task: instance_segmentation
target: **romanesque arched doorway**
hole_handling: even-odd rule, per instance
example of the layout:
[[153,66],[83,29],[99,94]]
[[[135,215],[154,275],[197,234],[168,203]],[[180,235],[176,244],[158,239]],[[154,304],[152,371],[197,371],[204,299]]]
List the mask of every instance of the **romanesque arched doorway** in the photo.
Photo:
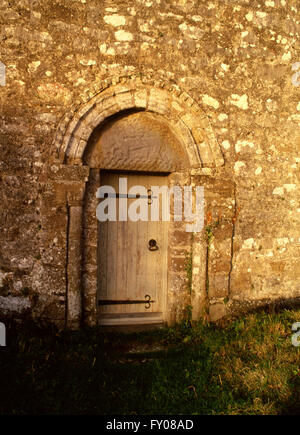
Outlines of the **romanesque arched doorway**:
[[[92,96],[88,96],[83,104],[70,113],[61,124],[55,141],[54,162],[64,168],[68,205],[67,264],[66,284],[67,288],[67,325],[77,327],[83,318],[86,324],[92,325],[100,320],[99,302],[103,297],[103,258],[99,257],[101,242],[96,212],[99,201],[96,197],[96,193],[102,183],[105,169],[107,176],[111,177],[112,171],[125,171],[128,177],[159,177],[167,187],[190,185],[194,175],[206,168],[212,168],[223,164],[223,158],[208,121],[199,107],[187,94],[178,92],[177,87],[164,89],[164,84],[150,84],[143,82],[138,78],[123,79],[111,86],[107,86]],[[186,305],[191,303],[191,294],[186,292],[186,260],[195,240],[190,233],[185,232],[185,222],[170,222],[165,233],[166,256],[160,262],[166,264],[163,296],[160,311],[162,320],[170,324],[179,319]],[[196,268],[191,281],[202,279],[205,275],[204,261],[203,266]],[[193,297],[197,306],[201,305],[202,294],[195,291]],[[122,240],[117,240],[115,244],[111,243],[108,248],[120,246]],[[121,299],[122,295],[115,293],[113,297]],[[200,245],[196,245],[193,249],[195,254]],[[143,183],[148,187],[149,182],[144,179]],[[147,242],[152,239],[147,235]]]
[[[99,175],[95,186],[91,180],[87,189],[95,191],[99,185],[113,187],[116,197],[109,200],[113,208],[113,221],[98,222],[97,259],[98,274],[97,291],[98,321],[100,325],[158,325],[167,321],[168,303],[168,248],[171,244],[172,230],[170,223],[173,210],[171,204],[165,204],[167,193],[176,173],[177,184],[187,183],[189,166],[188,157],[180,142],[168,124],[162,116],[151,112],[130,110],[122,112],[107,119],[94,130],[88,142],[84,156],[84,163],[93,172]],[[186,234],[186,251],[191,243],[190,234]],[[99,210],[102,202],[108,204],[108,200],[103,198],[98,206]]]

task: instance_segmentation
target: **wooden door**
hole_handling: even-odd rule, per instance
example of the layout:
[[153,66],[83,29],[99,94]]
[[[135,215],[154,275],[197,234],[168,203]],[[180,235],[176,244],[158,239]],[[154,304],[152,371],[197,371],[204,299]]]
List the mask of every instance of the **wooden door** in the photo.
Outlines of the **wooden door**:
[[[108,185],[113,187],[117,195],[116,201],[117,221],[98,222],[98,292],[99,324],[104,325],[118,325],[155,324],[163,322],[165,306],[165,298],[167,282],[167,227],[168,223],[161,220],[162,198],[159,194],[159,221],[151,221],[151,186],[158,186],[167,185],[167,176],[128,174],[113,172],[101,172],[101,186]],[[133,186],[145,186],[148,197],[141,199],[147,203],[148,221],[133,221],[128,218],[125,222],[119,220],[119,177],[127,179],[127,192]],[[128,197],[127,202],[127,211],[136,199]]]

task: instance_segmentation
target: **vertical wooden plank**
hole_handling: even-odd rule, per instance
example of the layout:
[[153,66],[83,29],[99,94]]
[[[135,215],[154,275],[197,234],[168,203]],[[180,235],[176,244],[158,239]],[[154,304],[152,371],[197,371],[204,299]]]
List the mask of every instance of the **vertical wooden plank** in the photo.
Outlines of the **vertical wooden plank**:
[[[107,222],[98,222],[98,281],[98,300],[107,298],[108,293],[107,292],[107,233]],[[105,306],[99,306],[99,312],[102,313],[106,312],[107,310]],[[106,184],[106,176],[101,174],[101,184]]]
[[[148,222],[138,221],[137,224],[137,271],[136,298],[140,299],[144,299],[147,292],[149,283],[147,273],[148,250],[147,246],[148,246],[147,232],[148,228]],[[148,177],[144,175],[140,175],[137,180],[137,184],[138,184],[147,188]],[[151,310],[145,310],[145,305],[140,305],[138,311],[141,312],[147,312]],[[143,198],[147,205],[148,200]]]
[[[137,266],[136,268],[137,260],[137,240],[138,236],[137,231],[137,222],[133,222],[128,217],[127,226],[127,243],[128,249],[126,253],[127,259],[127,295],[126,295],[128,299],[134,299],[136,294],[137,272]],[[136,184],[137,176],[133,175],[128,175],[128,191],[132,186]],[[133,305],[127,305],[126,313],[135,312],[137,306]],[[132,202],[133,204],[134,199],[128,198],[128,210]]]
[[[116,284],[117,292],[117,298],[124,299],[126,298],[127,292],[127,251],[126,228],[126,222],[117,222],[118,231],[117,248],[117,267],[116,276],[117,286]],[[120,312],[126,312],[125,306],[120,306]]]
[[[128,247],[127,236],[127,222],[118,220],[117,225],[117,264],[116,279],[117,283],[116,286],[117,291],[117,295],[116,299],[127,299],[127,251]],[[124,178],[125,175],[117,174],[117,184],[115,188],[116,193],[120,193],[119,190],[119,178]],[[118,308],[118,312],[122,313],[126,313],[127,305],[120,305]],[[117,215],[119,218],[119,199],[117,199]]]
[[[151,305],[150,311],[152,312],[156,310],[157,303],[157,299],[155,293],[155,265],[153,261],[155,253],[149,250],[148,245],[150,239],[155,239],[156,235],[154,228],[155,223],[151,221],[151,205],[149,205],[149,211],[150,217],[148,222],[147,231],[147,288],[144,294],[149,294],[152,300],[155,300],[155,303]],[[155,177],[149,175],[147,184],[150,189],[155,184]]]
[[[151,312],[157,311],[157,307],[159,306],[159,302],[158,297],[156,290],[156,284],[157,276],[156,278],[158,264],[157,259],[159,250],[155,251],[150,251],[147,247],[147,291],[146,293],[150,295],[152,300],[155,300],[155,303],[151,304]],[[149,221],[147,231],[147,246],[150,239],[153,239],[157,241],[159,247],[158,234],[158,228],[159,222]],[[149,187],[153,186],[158,185],[157,177],[153,176],[148,177],[148,183]]]
[[[109,294],[109,298],[114,299],[118,299],[117,283],[116,279],[117,265],[117,243],[118,233],[117,222],[109,221],[108,222],[107,226],[108,230],[107,241],[107,293]],[[107,184],[115,188],[116,191],[116,174],[112,173],[108,175]],[[118,312],[118,307],[114,305],[109,306],[109,312]]]
[[[155,226],[154,230],[156,234],[156,238],[159,249],[154,253],[156,253],[155,260],[155,287],[154,291],[157,302],[155,309],[157,311],[161,311],[161,305],[160,307],[161,297],[161,292],[159,278],[160,278],[161,262],[162,242],[160,233],[162,221],[161,222],[162,212],[162,207],[161,194],[159,200],[159,221],[155,222]],[[160,187],[162,184],[162,177],[155,177],[155,185]]]

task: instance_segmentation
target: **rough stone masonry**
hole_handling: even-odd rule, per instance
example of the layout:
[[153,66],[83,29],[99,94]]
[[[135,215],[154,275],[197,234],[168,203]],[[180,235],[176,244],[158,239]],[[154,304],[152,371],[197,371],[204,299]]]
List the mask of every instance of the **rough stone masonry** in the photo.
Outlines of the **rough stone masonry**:
[[[139,138],[144,137],[152,124],[162,123],[161,136],[178,148],[176,140],[182,144],[183,168],[175,168],[170,182],[189,182],[205,187],[205,229],[191,239],[178,228],[172,229],[169,260],[168,323],[182,319],[186,304],[191,304],[193,319],[204,317],[212,321],[261,305],[300,300],[300,205],[299,201],[300,131],[300,5],[298,0],[2,0],[0,7],[0,60],[3,65],[0,92],[0,225],[0,318],[26,316],[76,328],[82,324],[93,325],[97,323],[96,297],[97,277],[97,233],[95,225],[96,192],[99,170],[90,162],[102,160],[90,148],[98,141],[98,126],[112,116],[124,115],[119,122],[126,125],[126,111],[139,114]],[[192,255],[191,293],[189,294],[184,260],[189,251]],[[177,159],[165,149],[162,166]],[[129,169],[116,163],[115,153],[106,160],[120,169]],[[140,169],[133,153],[132,167]]]

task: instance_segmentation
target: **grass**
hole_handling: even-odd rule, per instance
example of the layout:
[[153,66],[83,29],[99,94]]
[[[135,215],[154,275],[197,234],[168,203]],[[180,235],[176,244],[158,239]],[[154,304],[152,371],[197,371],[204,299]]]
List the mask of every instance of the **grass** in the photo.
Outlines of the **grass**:
[[[128,414],[166,414],[171,415],[190,414],[300,414],[300,348],[291,344],[291,325],[300,320],[300,310],[285,310],[274,314],[261,313],[251,314],[221,326],[197,323],[192,326],[185,324],[150,332],[130,334],[104,334],[97,328],[86,329],[74,332],[57,330],[49,327],[7,325],[7,346],[0,348],[0,381],[1,385],[0,414]],[[137,352],[143,345],[145,350]]]

